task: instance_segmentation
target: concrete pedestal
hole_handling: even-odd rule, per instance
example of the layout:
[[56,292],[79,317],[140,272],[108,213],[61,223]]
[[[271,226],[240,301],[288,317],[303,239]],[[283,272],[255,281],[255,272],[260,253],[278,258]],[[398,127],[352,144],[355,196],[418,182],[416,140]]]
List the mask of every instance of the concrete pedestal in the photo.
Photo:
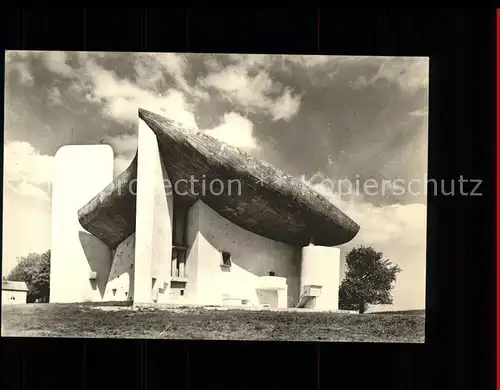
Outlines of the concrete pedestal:
[[287,287],[286,278],[282,277],[270,276],[263,276],[258,279],[257,287],[256,288],[259,299],[259,304],[268,304],[272,308],[276,308],[287,309]]

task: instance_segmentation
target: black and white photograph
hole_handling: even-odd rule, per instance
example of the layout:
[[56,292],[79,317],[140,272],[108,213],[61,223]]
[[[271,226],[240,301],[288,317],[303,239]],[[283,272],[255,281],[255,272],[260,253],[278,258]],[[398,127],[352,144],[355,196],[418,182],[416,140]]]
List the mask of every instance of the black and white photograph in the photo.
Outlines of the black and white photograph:
[[7,51],[5,55],[4,163],[1,337],[46,337],[414,343],[425,342],[427,196],[429,191],[443,191],[441,184],[427,179],[429,63],[428,57],[401,57],[184,53]]

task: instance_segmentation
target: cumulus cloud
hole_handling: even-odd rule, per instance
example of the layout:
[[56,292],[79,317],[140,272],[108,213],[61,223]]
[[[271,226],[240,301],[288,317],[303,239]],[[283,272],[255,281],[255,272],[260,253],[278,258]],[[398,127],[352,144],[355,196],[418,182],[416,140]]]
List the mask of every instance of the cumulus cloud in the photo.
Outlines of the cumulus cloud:
[[[286,56],[286,61],[299,65],[306,68],[313,68],[318,66],[322,66],[334,62],[337,58],[337,57],[318,55],[293,55],[289,56]],[[345,56],[341,58],[346,58]]]
[[115,154],[120,154],[128,156],[133,156],[137,148],[137,136],[130,134],[120,134],[113,137],[107,137],[105,138],[112,147]]
[[249,150],[253,149],[257,147],[257,142],[253,135],[253,123],[249,120],[236,113],[232,112],[224,115],[222,124],[215,128],[207,131],[207,134],[219,140],[227,143],[233,146]]
[[8,75],[10,73],[16,73],[19,79],[20,84],[27,86],[33,86],[34,81],[31,69],[28,62],[25,61],[30,52],[16,51],[6,51],[5,56],[5,80],[7,85],[9,80]]
[[34,81],[32,76],[31,71],[27,63],[23,62],[18,62],[11,64],[10,70],[15,71],[18,73],[21,84],[27,85],[28,86],[32,86]]
[[50,104],[57,105],[62,105],[62,97],[60,92],[58,88],[57,87],[53,87],[49,89],[48,94],[48,99]]
[[117,135],[104,137],[104,142],[110,145],[113,149],[115,158],[114,159],[114,177],[118,176],[121,173],[129,166],[133,159],[136,153],[137,149],[137,134],[119,134]]
[[[198,82],[204,87],[213,88],[234,104],[240,105],[248,112],[263,112],[268,114],[275,120],[289,120],[298,113],[300,106],[301,96],[292,92],[289,88],[283,87],[272,80],[268,72],[264,69],[260,69],[255,65],[262,65],[263,60],[262,56],[243,56],[237,64],[233,64],[215,73],[211,73]],[[232,58],[238,58],[236,55]],[[270,96],[278,95],[274,97]]]
[[53,157],[41,154],[36,151],[33,146],[26,142],[15,141],[6,143],[4,147],[4,187],[8,188],[21,195],[38,198],[48,200],[48,191],[51,181]]
[[99,102],[102,106],[102,113],[106,116],[114,119],[123,124],[137,123],[137,111],[139,107],[143,107],[153,111],[161,113],[185,125],[193,128],[197,127],[194,116],[191,111],[184,95],[179,90],[171,89],[163,93],[157,93],[141,88],[127,79],[119,78],[114,72],[106,70],[99,66],[92,59],[88,59],[85,64],[85,78],[76,80],[79,89],[82,90],[86,99],[91,102]]
[[[207,99],[209,95],[204,88],[214,88],[227,99],[234,103],[246,112],[259,112],[267,114],[274,120],[288,120],[296,114],[300,108],[301,96],[273,81],[263,66],[269,66],[267,56],[232,56],[233,64],[223,68],[213,62],[213,71],[193,87],[185,79],[188,55],[142,53],[132,54],[131,59],[136,77],[132,79],[121,78],[113,71],[100,66],[97,60],[104,57],[105,53],[70,53],[78,59],[80,67],[72,68],[69,64],[69,54],[62,52],[31,52],[32,56],[39,58],[49,72],[71,81],[67,91],[75,98],[100,106],[103,115],[124,125],[136,124],[137,118],[137,108],[142,107],[167,116],[191,128],[198,129],[194,113],[193,103],[188,99]],[[256,148],[256,142],[252,132],[253,126],[249,120],[232,113],[223,117],[220,128],[210,130],[212,135],[235,146],[246,148]],[[49,104],[67,107],[63,104],[59,89],[55,86],[47,91]],[[162,84],[166,75],[173,79],[174,85],[166,86]],[[24,51],[17,58],[27,58]],[[24,62],[19,62],[20,67],[26,66]],[[23,76],[29,82],[28,73]],[[117,160],[123,157],[118,154]]]
[[[165,116],[195,130],[206,130],[199,128],[195,118],[193,107],[188,101],[187,96],[205,98],[205,92],[188,85],[183,76],[186,71],[185,57],[173,54],[138,54],[134,61],[134,67],[137,77],[137,82],[120,78],[113,72],[100,67],[92,56],[85,55],[80,58],[84,71],[75,72],[72,89],[89,102],[98,103],[105,116],[125,125],[136,124],[138,106]],[[214,129],[208,130],[208,134],[233,146],[249,150],[257,148],[257,142],[253,134],[253,125],[250,120],[233,111],[222,116],[222,123]],[[137,147],[137,135],[126,134],[112,137],[108,139],[115,152],[115,174],[124,170],[131,161]],[[298,110],[299,104],[289,91],[285,91],[267,108],[274,119],[287,119],[290,113]],[[175,78],[177,87],[160,91],[158,87],[163,71]],[[268,76],[262,73],[267,90],[271,85]],[[257,101],[250,96],[245,104]]]
[[48,70],[60,76],[67,77],[72,77],[73,73],[73,68],[67,64],[67,60],[68,60],[66,52],[56,51],[52,51],[50,52],[44,52],[42,57],[45,65]]

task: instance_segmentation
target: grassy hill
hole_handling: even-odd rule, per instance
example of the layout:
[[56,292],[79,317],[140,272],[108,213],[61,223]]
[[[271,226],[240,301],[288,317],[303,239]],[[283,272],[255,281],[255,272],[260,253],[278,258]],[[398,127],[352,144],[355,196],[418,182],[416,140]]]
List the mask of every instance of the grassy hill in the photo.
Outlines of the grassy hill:
[[2,336],[76,337],[139,338],[241,340],[294,340],[317,341],[370,342],[423,342],[425,317],[420,314],[383,313],[375,316],[371,314],[359,315],[332,313],[315,313],[233,310],[212,310],[204,308],[164,309],[155,308],[141,309],[129,307],[99,307],[95,305],[63,304],[28,304],[26,305],[2,306]]

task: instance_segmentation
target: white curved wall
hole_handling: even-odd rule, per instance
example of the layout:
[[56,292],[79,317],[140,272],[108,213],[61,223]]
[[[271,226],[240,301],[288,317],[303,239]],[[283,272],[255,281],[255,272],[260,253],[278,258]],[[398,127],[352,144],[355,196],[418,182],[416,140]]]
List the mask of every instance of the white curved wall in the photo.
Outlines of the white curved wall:
[[[259,276],[267,276],[270,271],[274,271],[276,276],[285,277],[287,281],[287,295],[284,302],[280,302],[281,307],[293,307],[297,304],[299,296],[300,270],[300,248],[291,246],[268,239],[241,228],[227,220],[201,201],[197,201],[189,210],[188,215],[187,243],[190,247],[186,264],[186,269],[188,280],[186,291],[187,300],[202,304],[221,304],[223,295],[246,299],[253,303],[259,303],[259,299],[256,289],[259,283]],[[229,269],[221,267],[221,249],[231,253],[232,265]]]
[[300,291],[302,295],[305,285],[317,285],[321,286],[321,295],[311,300],[309,305],[305,306],[320,310],[338,310],[338,301],[340,262],[340,249],[335,247],[328,247],[311,245],[306,247],[302,248],[301,275]]
[[[164,287],[165,283],[170,281],[172,248],[173,197],[167,174],[160,155],[157,137],[149,127],[140,119],[138,131],[138,154],[136,208],[135,263],[134,286],[134,303],[153,303],[154,291]],[[158,297],[158,301],[164,301],[168,296],[168,291]]]
[[[108,246],[82,228],[78,220],[77,211],[112,181],[113,177],[113,152],[111,147],[107,145],[67,145],[59,149],[54,158],[54,168],[52,181],[51,250],[50,293],[50,302],[71,302],[98,301],[102,300],[111,264],[111,252]],[[97,278],[94,282],[88,279],[91,271],[97,272]]]
[[119,244],[115,251],[108,279],[104,301],[127,301],[133,299],[134,264],[135,248],[135,233],[129,236],[129,237]]

